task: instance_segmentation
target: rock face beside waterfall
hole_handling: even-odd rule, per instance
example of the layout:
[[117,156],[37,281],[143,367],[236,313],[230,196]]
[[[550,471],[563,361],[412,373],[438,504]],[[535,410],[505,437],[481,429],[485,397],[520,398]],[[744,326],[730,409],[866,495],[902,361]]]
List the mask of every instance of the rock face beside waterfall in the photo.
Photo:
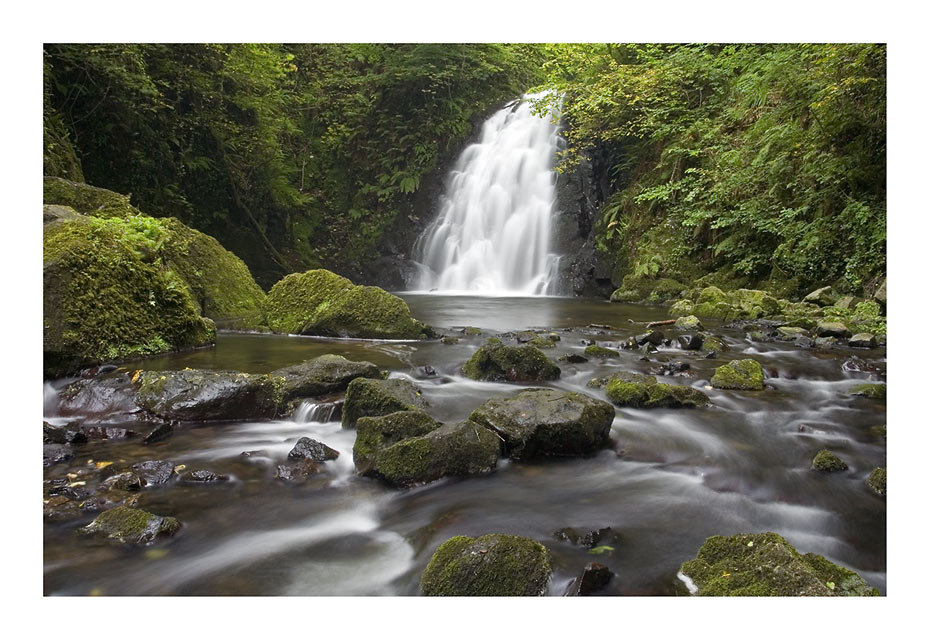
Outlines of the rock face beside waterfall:
[[273,331],[281,333],[337,337],[388,339],[416,339],[435,336],[431,328],[413,318],[406,303],[401,299],[377,287],[355,285],[349,280],[324,269],[317,269],[302,273],[290,274],[274,285],[268,295],[262,308],[265,324]]

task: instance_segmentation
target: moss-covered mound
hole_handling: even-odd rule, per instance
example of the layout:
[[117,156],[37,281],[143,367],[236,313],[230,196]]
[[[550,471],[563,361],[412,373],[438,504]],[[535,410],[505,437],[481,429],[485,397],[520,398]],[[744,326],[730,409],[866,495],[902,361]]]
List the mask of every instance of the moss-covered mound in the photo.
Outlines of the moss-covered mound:
[[348,384],[342,415],[342,428],[355,428],[358,419],[365,416],[381,416],[400,411],[425,409],[429,406],[418,387],[411,382],[403,379],[394,379],[380,380],[364,378],[356,378]]
[[886,497],[886,469],[882,467],[874,469],[867,478],[867,483],[870,488],[882,497]]
[[886,384],[877,384],[865,383],[855,386],[850,392],[851,395],[860,396],[878,400],[886,400]]
[[290,274],[274,285],[268,295],[263,306],[265,324],[273,331],[281,333],[338,337],[386,339],[419,339],[423,337],[436,337],[432,328],[412,318],[407,304],[401,299],[377,287],[354,285],[350,280],[323,269],[317,269],[301,273]]
[[43,284],[45,376],[58,376],[92,364],[208,344],[215,340],[215,327],[211,321],[200,316],[184,281],[172,270],[156,260],[150,218],[106,219],[92,216],[54,222],[44,226]]
[[584,354],[588,356],[601,358],[620,357],[620,352],[615,350],[597,345],[590,345],[585,348]]
[[498,338],[489,338],[462,367],[462,373],[467,377],[477,380],[517,382],[537,382],[556,379],[561,375],[561,369],[540,350],[532,345],[510,346],[503,344]]
[[442,423],[435,420],[423,411],[415,410],[404,410],[380,416],[366,416],[358,419],[355,426],[357,431],[356,439],[353,448],[353,459],[357,472],[362,475],[377,475],[377,459],[379,453],[404,439],[424,435],[441,427]]
[[157,516],[140,509],[122,506],[103,511],[97,518],[82,530],[87,533],[103,535],[120,542],[130,544],[145,545],[154,542],[157,538],[174,535],[180,528],[180,524],[178,520],[172,517]]
[[527,389],[507,398],[492,398],[471,413],[469,419],[493,430],[504,440],[507,456],[516,459],[529,459],[545,456],[574,456],[587,454],[602,448],[608,444],[610,428],[616,411],[610,404],[581,393],[549,389]]
[[284,378],[283,402],[302,397],[309,397],[346,390],[351,381],[360,377],[380,379],[381,373],[377,366],[367,361],[351,361],[340,355],[325,354],[296,365],[276,370],[270,373],[272,378]]
[[608,398],[612,403],[620,407],[641,408],[690,408],[706,406],[709,402],[708,396],[698,389],[687,386],[658,383],[654,376],[645,376],[637,374],[620,373],[612,375],[607,381],[605,391]]
[[812,467],[814,470],[827,472],[842,471],[848,469],[848,465],[844,461],[831,451],[823,449],[816,454],[812,462]]
[[275,416],[282,398],[283,379],[265,375],[249,374],[231,371],[184,370],[180,371],[141,371],[136,378],[138,404],[150,413],[163,419],[184,421],[237,420],[268,418]]
[[713,387],[719,389],[748,390],[762,390],[764,386],[764,376],[761,364],[751,359],[732,361],[717,368],[710,382]]
[[730,537],[716,536],[707,539],[699,551],[696,559],[681,564],[680,573],[689,578],[697,588],[696,595],[705,596],[867,596],[880,595],[877,589],[871,587],[856,573],[830,562],[821,556],[810,553],[801,556],[781,535],[768,532],[759,534],[738,534]]
[[717,318],[730,321],[740,319],[755,319],[767,316],[772,316],[781,312],[779,301],[766,291],[746,289],[738,289],[734,291],[725,292],[714,285],[703,289],[696,295],[696,301],[690,310],[693,315],[705,318]]
[[143,215],[141,211],[131,205],[129,197],[109,190],[89,185],[82,182],[76,182],[59,177],[45,176],[44,181],[43,200],[44,204],[69,206],[81,214],[102,218],[123,218],[139,216]]
[[437,549],[421,577],[420,585],[424,594],[430,596],[540,596],[546,593],[551,574],[550,553],[544,546],[528,538],[503,534],[490,534],[477,538],[457,536],[446,541]]

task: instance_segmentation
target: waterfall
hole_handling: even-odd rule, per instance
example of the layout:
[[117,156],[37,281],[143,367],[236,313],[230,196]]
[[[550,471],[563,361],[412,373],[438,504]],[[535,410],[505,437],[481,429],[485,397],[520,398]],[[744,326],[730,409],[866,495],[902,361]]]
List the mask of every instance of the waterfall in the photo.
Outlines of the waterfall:
[[545,94],[527,94],[523,99],[496,112],[484,123],[479,142],[466,148],[457,161],[441,200],[439,216],[424,231],[414,245],[413,258],[424,266],[418,288],[446,293],[479,293],[483,295],[553,295],[559,256],[550,253],[550,229],[556,197],[553,165],[559,139],[556,113],[533,114],[530,101]]

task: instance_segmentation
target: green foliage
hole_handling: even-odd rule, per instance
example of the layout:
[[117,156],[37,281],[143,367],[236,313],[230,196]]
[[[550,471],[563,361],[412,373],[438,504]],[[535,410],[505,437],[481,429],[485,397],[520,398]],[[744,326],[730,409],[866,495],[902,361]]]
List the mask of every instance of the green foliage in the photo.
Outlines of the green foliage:
[[649,259],[655,252],[649,245],[636,257],[638,239],[661,219],[673,224],[677,245],[700,259],[707,271],[726,264],[755,283],[771,275],[791,282],[795,289],[840,278],[850,291],[885,270],[885,46],[866,44],[777,44],[769,45],[554,45],[547,48],[549,83],[566,96],[562,112],[571,124],[563,168],[572,166],[581,151],[596,145],[610,162],[613,191],[601,211],[599,245],[617,254],[633,254],[635,275],[679,275],[662,262]]

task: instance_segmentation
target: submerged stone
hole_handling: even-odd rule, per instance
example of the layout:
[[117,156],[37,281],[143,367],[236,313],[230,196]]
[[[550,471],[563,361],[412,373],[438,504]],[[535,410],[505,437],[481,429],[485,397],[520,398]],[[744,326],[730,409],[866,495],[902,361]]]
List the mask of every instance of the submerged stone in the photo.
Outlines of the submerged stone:
[[320,462],[334,460],[339,457],[339,452],[322,443],[308,437],[301,437],[288,454],[288,459],[308,459]]
[[683,563],[679,573],[691,580],[697,590],[695,595],[704,596],[875,596],[880,595],[877,589],[871,587],[855,572],[830,562],[821,556],[810,553],[802,555],[777,533],[768,532],[759,534],[738,534],[730,537],[714,536],[707,539],[698,552],[697,558]]
[[82,529],[88,533],[99,534],[126,544],[148,545],[160,537],[172,536],[179,530],[181,525],[178,520],[172,517],[158,516],[140,509],[120,506],[103,512],[92,522]]
[[512,346],[504,345],[499,339],[489,338],[462,367],[462,373],[467,377],[478,380],[518,382],[536,382],[557,379],[562,371],[538,348],[530,345]]
[[540,596],[546,593],[551,574],[551,558],[549,550],[534,540],[525,537],[502,534],[491,534],[476,538],[456,536],[443,543],[434,553],[421,578],[420,587],[426,596]]
[[612,405],[581,393],[549,389],[526,389],[506,398],[492,398],[476,409],[469,416],[470,420],[491,429],[503,439],[507,456],[516,459],[530,459],[547,456],[576,456],[593,452],[608,445],[610,428],[615,414]]
[[342,428],[354,428],[358,419],[365,416],[381,416],[399,411],[425,409],[430,405],[422,396],[420,388],[408,380],[398,379],[379,380],[363,378],[356,378],[348,385],[342,413]]
[[748,390],[762,390],[764,386],[763,380],[764,376],[761,364],[751,359],[743,359],[730,362],[717,368],[710,382],[713,387],[719,389]]

